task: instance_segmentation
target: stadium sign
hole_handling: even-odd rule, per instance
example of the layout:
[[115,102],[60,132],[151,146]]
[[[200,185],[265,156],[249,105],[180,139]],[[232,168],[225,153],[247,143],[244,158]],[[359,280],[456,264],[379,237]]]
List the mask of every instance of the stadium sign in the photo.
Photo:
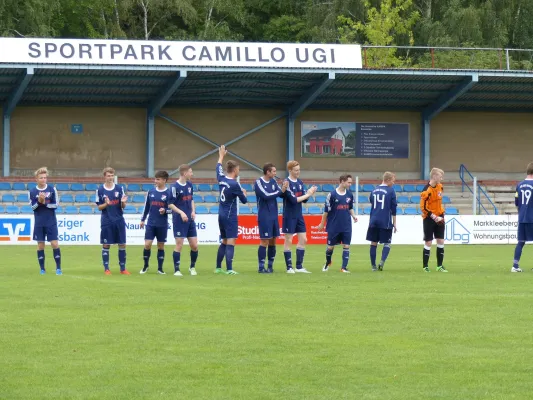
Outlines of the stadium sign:
[[324,44],[263,43],[200,42],[174,41],[103,40],[81,39],[54,39],[0,38],[0,63],[104,65],[199,67],[306,68],[335,69],[362,69],[361,47],[358,45]]

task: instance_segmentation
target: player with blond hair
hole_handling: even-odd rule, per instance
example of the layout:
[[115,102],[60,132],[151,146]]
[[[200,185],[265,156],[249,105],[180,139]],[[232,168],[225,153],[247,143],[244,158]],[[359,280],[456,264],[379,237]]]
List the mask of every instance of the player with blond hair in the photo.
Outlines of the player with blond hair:
[[421,193],[420,202],[420,208],[422,213],[424,238],[423,261],[423,268],[425,272],[430,272],[428,264],[433,240],[436,239],[437,245],[437,272],[448,272],[443,265],[444,255],[445,227],[445,211],[442,204],[443,188],[442,182],[444,175],[444,170],[437,168],[433,168],[430,173],[430,180],[424,187]]
[[37,256],[41,274],[45,274],[45,241],[49,241],[53,251],[53,255],[56,265],[56,275],[62,275],[61,262],[61,254],[58,242],[58,230],[56,214],[56,210],[59,204],[59,197],[56,188],[47,183],[48,175],[48,171],[46,167],[42,167],[35,171],[35,175],[37,186],[29,191],[28,195],[30,205],[34,213],[34,223],[33,238],[38,244]]

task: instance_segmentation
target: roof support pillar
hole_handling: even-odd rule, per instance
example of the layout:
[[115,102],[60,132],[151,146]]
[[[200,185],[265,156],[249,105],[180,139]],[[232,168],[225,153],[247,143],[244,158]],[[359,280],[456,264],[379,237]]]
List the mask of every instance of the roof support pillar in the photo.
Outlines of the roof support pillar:
[[147,111],[146,136],[146,174],[148,178],[152,178],[155,173],[155,117],[151,116]]

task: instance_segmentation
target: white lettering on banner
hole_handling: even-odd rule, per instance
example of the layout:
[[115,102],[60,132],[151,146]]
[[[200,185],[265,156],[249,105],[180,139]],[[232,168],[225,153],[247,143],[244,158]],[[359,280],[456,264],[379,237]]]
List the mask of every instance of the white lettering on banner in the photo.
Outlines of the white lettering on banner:
[[[517,239],[518,215],[492,216],[482,216],[463,215],[459,216],[446,216],[446,244],[515,244]],[[100,245],[100,215],[66,215],[60,214],[58,218],[59,241],[63,245]],[[33,215],[19,215],[4,215],[0,220],[0,245],[13,245],[30,243],[31,228],[33,227]],[[421,216],[397,216],[398,233],[394,234],[392,240],[392,244],[421,245],[423,233]],[[196,222],[198,233],[199,244],[219,244],[219,238],[218,215],[197,215]],[[139,215],[126,215],[127,235],[127,244],[136,245],[143,245],[145,229],[140,229]],[[359,222],[353,225],[352,244],[367,244],[366,235],[369,219],[369,215],[358,216]],[[245,227],[239,226],[239,234],[242,238],[259,239],[257,227]],[[173,232],[171,222],[168,227],[168,234],[167,243],[173,243]],[[320,232],[320,238],[326,240],[326,234]]]
[[109,65],[157,65],[190,67],[251,67],[357,69],[362,68],[361,46],[351,44],[242,43],[224,42],[158,41],[122,40],[11,38],[0,38],[0,63],[70,64]]

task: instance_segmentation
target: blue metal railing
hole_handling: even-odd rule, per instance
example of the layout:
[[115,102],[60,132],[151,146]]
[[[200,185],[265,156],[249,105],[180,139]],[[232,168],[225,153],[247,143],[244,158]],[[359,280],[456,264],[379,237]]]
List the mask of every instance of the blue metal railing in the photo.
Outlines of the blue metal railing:
[[[498,216],[498,210],[496,206],[490,198],[484,189],[477,182],[477,207],[479,211],[483,210],[486,214],[490,215],[489,211],[485,207],[481,202],[481,194],[485,197],[494,209],[494,214]],[[473,195],[474,193],[473,187],[470,187],[468,183],[465,179],[466,174],[472,181],[472,186],[474,178],[472,174],[468,170],[464,164],[461,164],[460,167],[459,174],[462,184],[462,192],[464,193],[466,187]]]

